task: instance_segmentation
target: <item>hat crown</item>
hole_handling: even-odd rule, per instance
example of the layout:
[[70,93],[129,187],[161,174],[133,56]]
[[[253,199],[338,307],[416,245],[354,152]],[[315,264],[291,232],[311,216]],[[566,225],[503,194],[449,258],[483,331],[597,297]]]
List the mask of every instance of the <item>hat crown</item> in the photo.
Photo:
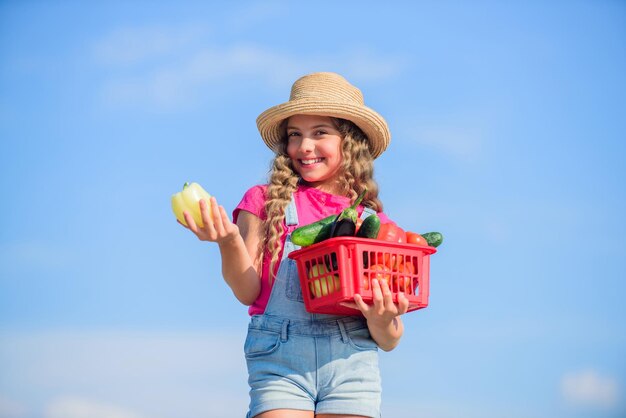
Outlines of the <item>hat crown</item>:
[[290,97],[290,101],[313,99],[331,102],[353,103],[360,105],[364,105],[364,101],[362,93],[359,89],[352,85],[344,78],[338,74],[327,72],[308,74],[302,77],[295,82],[292,87]]
[[359,89],[351,84],[341,75],[331,72],[320,72],[306,75],[296,80],[292,86],[289,101],[269,108],[257,117],[257,126],[263,139],[270,149],[278,152],[280,145],[285,139],[283,121],[294,115],[314,115],[331,117],[349,120],[362,130],[368,140],[371,156],[376,159],[387,147],[390,142],[391,136],[386,122],[382,116],[364,104],[363,95]]

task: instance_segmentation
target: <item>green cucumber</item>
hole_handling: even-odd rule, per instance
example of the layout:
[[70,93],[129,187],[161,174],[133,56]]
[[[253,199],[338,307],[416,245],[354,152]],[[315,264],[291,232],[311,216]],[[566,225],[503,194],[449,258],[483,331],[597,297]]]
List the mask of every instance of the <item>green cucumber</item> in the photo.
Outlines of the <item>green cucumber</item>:
[[379,232],[381,223],[380,218],[376,214],[372,214],[364,219],[356,235],[357,237],[370,238],[376,238]]
[[332,215],[315,222],[295,229],[291,234],[291,241],[295,244],[303,247],[312,245],[312,244],[320,242],[326,239],[330,238],[332,228],[334,223],[338,216],[339,215]]
[[438,247],[443,241],[443,235],[439,232],[429,232],[420,234],[427,241],[428,245],[434,247]]

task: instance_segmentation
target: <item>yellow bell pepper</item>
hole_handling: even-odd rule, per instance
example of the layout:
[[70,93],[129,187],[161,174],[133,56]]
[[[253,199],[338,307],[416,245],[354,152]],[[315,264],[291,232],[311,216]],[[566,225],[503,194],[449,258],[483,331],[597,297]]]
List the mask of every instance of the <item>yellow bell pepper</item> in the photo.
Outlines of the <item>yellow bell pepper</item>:
[[204,226],[201,215],[199,203],[200,199],[203,199],[207,203],[209,215],[211,217],[210,199],[211,195],[204,190],[198,183],[193,182],[192,184],[185,183],[182,191],[177,193],[172,196],[171,201],[173,211],[177,219],[182,223],[187,226],[183,213],[185,209],[193,218],[196,224],[200,227]]

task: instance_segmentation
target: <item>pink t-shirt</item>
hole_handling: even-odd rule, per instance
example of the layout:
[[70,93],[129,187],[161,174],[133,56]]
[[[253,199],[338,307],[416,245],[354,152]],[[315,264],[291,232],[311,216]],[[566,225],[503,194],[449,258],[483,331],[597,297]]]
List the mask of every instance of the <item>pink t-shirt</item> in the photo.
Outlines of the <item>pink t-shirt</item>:
[[[298,226],[306,225],[340,212],[351,204],[350,199],[346,197],[333,195],[305,185],[299,185],[294,194],[298,215]],[[249,189],[233,212],[233,222],[237,222],[238,215],[241,210],[248,211],[263,221],[266,217],[264,210],[266,185],[258,185]],[[259,297],[249,308],[249,315],[262,314],[267,306],[272,286],[269,282],[269,267],[272,255],[265,253],[263,260],[261,279],[261,291]],[[283,224],[286,230],[282,237],[283,246],[287,234],[293,231],[297,226],[287,226]],[[378,213],[382,223],[392,222],[384,213]],[[360,216],[364,207],[358,205],[357,210]],[[276,272],[280,263],[276,262],[274,274]]]

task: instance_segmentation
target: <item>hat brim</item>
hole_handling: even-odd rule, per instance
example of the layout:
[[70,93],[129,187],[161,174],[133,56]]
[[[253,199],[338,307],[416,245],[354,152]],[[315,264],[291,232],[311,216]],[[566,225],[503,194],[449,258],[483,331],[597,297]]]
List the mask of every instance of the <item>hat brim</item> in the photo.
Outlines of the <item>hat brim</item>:
[[302,99],[287,102],[268,109],[257,118],[257,127],[266,145],[272,150],[277,151],[282,137],[281,123],[286,119],[297,114],[326,116],[340,118],[352,121],[364,132],[368,139],[370,151],[373,158],[377,158],[389,145],[391,137],[388,127],[383,117],[373,110],[365,106],[358,106],[350,103],[332,102],[310,99]]

